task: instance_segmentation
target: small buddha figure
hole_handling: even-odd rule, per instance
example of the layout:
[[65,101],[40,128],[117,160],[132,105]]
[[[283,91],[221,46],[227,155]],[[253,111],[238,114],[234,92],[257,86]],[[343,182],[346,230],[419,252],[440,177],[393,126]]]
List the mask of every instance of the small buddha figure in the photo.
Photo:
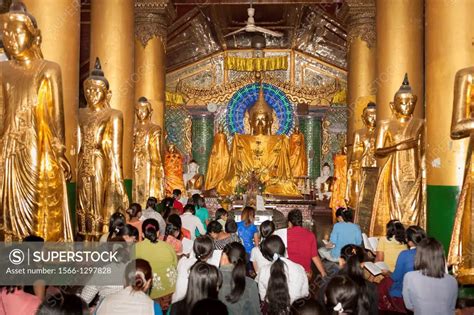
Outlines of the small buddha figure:
[[346,192],[347,174],[347,153],[345,143],[345,139],[341,143],[341,149],[339,153],[334,155],[333,159],[334,163],[333,187],[329,206],[332,210],[333,218],[333,223],[336,223],[336,216],[335,214],[338,208],[342,207],[346,207],[345,196]]
[[413,113],[417,98],[413,93],[406,74],[403,83],[394,96],[394,101],[390,103],[393,114],[392,119],[381,121],[377,134],[375,156],[381,158],[387,158],[382,168],[377,185],[369,231],[371,236],[385,235],[385,227],[387,222],[392,219],[400,220],[405,226],[418,225],[425,228],[425,203],[423,170],[424,170],[423,160],[424,134],[425,124],[423,119],[414,118]]
[[318,191],[318,199],[321,200],[329,200],[331,197],[332,191],[332,183],[331,168],[329,164],[328,163],[324,163],[321,176],[316,179],[316,187]]
[[107,223],[111,215],[119,210],[124,212],[128,207],[129,202],[123,182],[122,155],[123,123],[123,116],[121,112],[110,107],[110,99],[112,95],[108,81],[105,77],[100,64],[98,57],[90,76],[84,83],[84,93],[88,106],[79,110],[79,128],[78,137],[79,141],[77,187],[77,211],[78,233],[82,235],[88,240],[95,240],[106,232]]
[[305,141],[304,134],[300,132],[299,126],[295,126],[294,133],[289,137],[290,164],[293,177],[303,177],[307,176],[308,172],[308,164],[305,146]]
[[375,132],[376,122],[376,107],[375,103],[370,102],[362,112],[362,120],[365,126],[366,127],[355,131],[353,141],[352,151],[350,155],[350,159],[348,167],[347,176],[346,201],[348,206],[356,210],[363,185],[362,178],[362,167],[376,167],[375,150],[375,142],[376,136]]
[[167,196],[172,196],[173,190],[178,189],[185,192],[185,186],[183,178],[183,157],[177,149],[174,144],[169,144],[165,156],[164,168],[165,176],[165,190]]
[[23,2],[15,2],[10,6],[10,11],[0,17],[2,26],[4,49],[11,60],[0,63],[0,82],[3,95],[0,101],[0,188],[1,233],[5,241],[15,241],[30,235],[37,235],[48,241],[72,241],[73,237],[66,191],[66,181],[71,180],[71,168],[66,156],[63,101],[62,94],[61,69],[58,64],[44,59],[40,48],[41,34],[35,19],[27,10]]
[[260,85],[259,95],[257,101],[248,111],[249,117],[250,131],[251,135],[271,135],[272,131],[273,117],[273,110],[264,99],[263,85]]
[[472,157],[472,153],[474,142],[474,67],[458,70],[455,79],[453,114],[451,128],[451,137],[454,139],[470,138],[467,157],[465,165],[464,180],[457,208],[448,255],[448,264],[453,266],[453,270],[458,280],[462,284],[467,285],[474,284],[474,264],[473,257],[474,249],[473,217],[472,187],[474,171]]
[[141,97],[138,101],[135,107],[136,114],[136,118],[134,134],[133,161],[133,190],[132,194],[134,202],[144,205],[150,196],[156,197],[159,201],[164,198],[164,174],[163,163],[161,155],[161,135],[162,131],[159,126],[151,122],[152,115],[153,111],[150,103],[145,97]]
[[199,173],[199,165],[195,160],[191,160],[188,165],[188,172],[184,174],[183,178],[186,185],[186,189],[188,193],[189,197],[195,194],[200,194],[202,191],[204,183],[204,177],[203,175]]
[[218,184],[224,179],[225,175],[230,159],[230,155],[229,150],[227,144],[227,137],[225,133],[222,125],[218,127],[218,131],[215,135],[210,157],[208,163],[205,185],[205,189],[209,190],[217,188]]

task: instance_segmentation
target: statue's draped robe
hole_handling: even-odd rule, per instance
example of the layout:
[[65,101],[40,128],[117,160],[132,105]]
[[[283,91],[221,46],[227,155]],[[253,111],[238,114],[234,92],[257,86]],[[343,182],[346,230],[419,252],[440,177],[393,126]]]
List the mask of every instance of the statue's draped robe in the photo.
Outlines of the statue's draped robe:
[[217,190],[220,195],[233,195],[239,182],[239,178],[248,178],[253,170],[259,177],[261,182],[265,185],[265,189],[264,193],[279,196],[301,196],[294,182],[291,170],[289,156],[289,144],[288,137],[281,135],[243,135],[235,134],[232,146],[231,159],[226,171],[226,175],[223,181],[218,184]]
[[214,141],[211,152],[210,158],[209,158],[205,184],[204,186],[206,190],[210,190],[216,188],[219,183],[225,178],[226,172],[230,159],[230,155],[227,144],[227,136],[223,133],[217,133],[215,136]]
[[2,232],[6,238],[19,239],[32,234],[43,237],[47,241],[72,241],[72,232],[64,174],[59,162],[59,150],[64,144],[54,118],[58,114],[53,103],[53,93],[58,91],[54,89],[52,81],[43,75],[50,63],[43,60],[37,60],[32,63],[31,69],[26,69],[15,65],[11,62],[4,62],[0,78],[3,88],[4,99],[3,132],[1,137],[0,150],[0,208],[2,212]]
[[118,135],[117,129],[123,130],[123,120],[121,112],[110,108],[105,108],[99,111],[93,112],[89,108],[79,109],[79,133],[80,145],[78,157],[77,200],[77,208],[78,230],[80,234],[96,238],[106,232],[107,223],[111,215],[118,211],[124,213],[128,206],[128,199],[124,188],[121,156],[121,152],[114,152],[122,147],[122,134]]
[[346,207],[345,196],[346,192],[347,176],[347,155],[343,154],[339,154],[334,157],[334,184],[330,202],[329,206],[332,210],[333,218],[333,222],[336,222],[335,211],[340,207]]
[[303,177],[307,176],[308,172],[308,164],[306,152],[305,147],[305,143],[304,134],[300,133],[295,133],[290,136],[289,140],[290,162],[293,177]]
[[[419,225],[424,228],[426,223],[426,201],[424,167],[424,157],[421,136],[424,132],[424,120],[412,118],[405,128],[405,129],[393,134],[388,131],[387,142],[386,147],[393,146],[416,136],[419,137],[417,147],[406,150],[396,151],[388,156],[380,174],[377,186],[369,232],[370,236],[378,236],[385,235],[386,224],[392,219],[398,219],[406,226],[415,225]],[[388,121],[381,121],[382,129],[391,123]]]
[[164,173],[160,149],[161,133],[160,127],[151,123],[144,125],[137,125],[134,134],[134,146],[133,169],[133,185],[132,198],[134,202],[145,205],[149,197],[154,197],[160,200],[164,198]]
[[165,188],[167,196],[171,196],[174,189],[180,189],[183,193],[186,191],[183,176],[183,158],[179,153],[175,153],[167,152],[165,156],[164,168],[165,174]]
[[463,184],[457,208],[453,230],[449,249],[448,260],[448,264],[453,265],[458,281],[463,284],[474,284],[474,262],[473,258],[474,252],[474,229],[473,194],[472,190],[474,175],[474,168],[472,156],[472,151],[474,148],[474,136],[471,134]]

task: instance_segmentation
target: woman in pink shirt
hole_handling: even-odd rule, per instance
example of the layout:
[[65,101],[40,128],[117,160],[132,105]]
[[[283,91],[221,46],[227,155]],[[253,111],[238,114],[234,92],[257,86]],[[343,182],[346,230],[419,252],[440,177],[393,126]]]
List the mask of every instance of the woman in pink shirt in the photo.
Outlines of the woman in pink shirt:
[[28,315],[35,315],[41,303],[41,299],[36,296],[23,291],[22,287],[16,286],[5,286],[0,288],[0,315],[13,315],[17,314]]

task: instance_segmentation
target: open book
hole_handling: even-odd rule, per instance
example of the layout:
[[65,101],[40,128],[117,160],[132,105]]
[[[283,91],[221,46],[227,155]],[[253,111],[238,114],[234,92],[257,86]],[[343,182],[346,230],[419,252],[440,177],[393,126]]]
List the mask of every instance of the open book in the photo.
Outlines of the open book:
[[187,238],[183,238],[182,241],[183,250],[183,254],[187,255],[192,253],[193,251],[193,247],[194,241],[191,240]]
[[223,250],[214,250],[212,255],[207,261],[208,264],[216,266],[218,269],[220,265],[220,262]]
[[375,253],[377,248],[378,242],[378,238],[374,237],[370,237],[370,238],[364,233],[362,233],[363,242],[364,246],[366,249],[371,251],[374,253]]
[[382,270],[390,270],[389,266],[384,262],[378,262],[374,263],[370,262],[364,262],[364,268],[368,270],[372,275],[376,276],[382,273]]

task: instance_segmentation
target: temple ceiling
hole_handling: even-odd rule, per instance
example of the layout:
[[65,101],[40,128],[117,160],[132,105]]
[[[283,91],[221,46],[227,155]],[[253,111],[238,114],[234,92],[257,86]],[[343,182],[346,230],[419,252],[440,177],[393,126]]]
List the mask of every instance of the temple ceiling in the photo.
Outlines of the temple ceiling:
[[[266,47],[272,49],[293,49],[320,59],[340,68],[346,69],[347,35],[341,14],[343,10],[343,1],[326,0],[314,1],[254,0],[252,5],[255,9],[255,24],[284,34],[280,37],[265,35]],[[214,0],[173,0],[177,15],[175,21],[168,27],[167,50],[167,70],[171,71],[197,61],[213,54],[227,50],[251,48],[251,40],[254,33],[241,32],[235,35],[223,37],[227,34],[245,26],[250,1]]]

